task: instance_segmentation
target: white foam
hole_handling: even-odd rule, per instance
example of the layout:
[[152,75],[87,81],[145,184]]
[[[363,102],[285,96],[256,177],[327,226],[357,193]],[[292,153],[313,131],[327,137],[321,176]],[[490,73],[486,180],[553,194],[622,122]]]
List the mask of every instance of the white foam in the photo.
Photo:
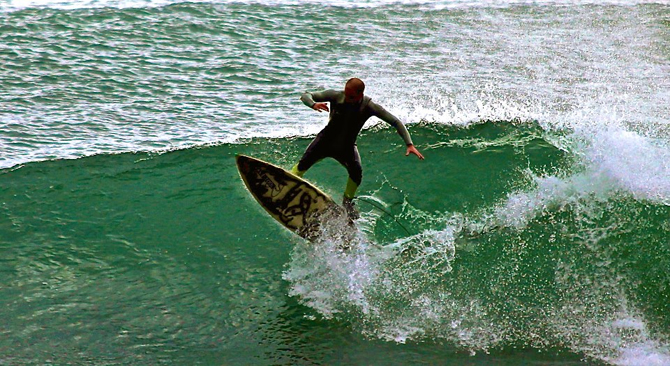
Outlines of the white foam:
[[617,366],[670,366],[670,350],[649,334],[646,323],[633,311],[624,306],[623,313],[617,314],[618,318],[599,326],[589,325],[583,329],[591,335],[591,341],[596,347],[574,344],[576,350],[585,350],[589,356],[600,359]]
[[425,121],[450,125],[465,126],[483,121],[510,121],[514,120],[527,121],[535,120],[540,116],[536,107],[520,101],[515,101],[509,98],[492,95],[480,95],[466,103],[457,101],[451,98],[432,95],[430,98],[408,107],[398,106],[391,108],[392,112],[405,121]]
[[605,176],[619,187],[639,199],[644,199],[665,204],[670,204],[670,147],[664,142],[640,135],[634,132],[616,129],[607,129],[594,133],[591,146],[587,148],[586,162],[596,172]]
[[573,146],[568,149],[578,157],[574,173],[561,176],[549,175],[536,175],[529,171],[525,171],[533,187],[513,192],[494,209],[493,216],[494,224],[522,229],[531,220],[544,212],[569,206],[577,210],[588,210],[591,204],[604,201],[618,194],[629,195],[636,199],[648,200],[659,204],[670,205],[670,149],[665,142],[651,138],[617,127],[605,127],[604,129],[587,133],[579,132],[572,136]]
[[643,344],[637,344],[621,348],[619,357],[607,360],[612,363],[619,366],[670,366],[670,352],[662,347],[661,348],[657,342],[650,342]]
[[292,263],[284,273],[283,278],[292,283],[290,295],[299,297],[303,303],[315,309],[326,318],[331,318],[339,313],[354,310],[363,314],[370,314],[370,307],[365,291],[370,288],[370,283],[375,280],[379,270],[379,262],[385,260],[385,256],[373,249],[368,249],[366,241],[361,233],[348,244],[352,246],[348,251],[343,251],[340,247],[342,243],[343,232],[351,230],[346,223],[327,225],[318,245],[301,243],[296,246],[292,255]]

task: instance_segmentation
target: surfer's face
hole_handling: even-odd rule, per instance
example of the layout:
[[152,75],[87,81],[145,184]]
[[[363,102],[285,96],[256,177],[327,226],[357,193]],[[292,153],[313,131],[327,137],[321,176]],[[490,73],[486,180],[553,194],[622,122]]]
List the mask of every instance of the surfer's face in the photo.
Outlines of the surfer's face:
[[345,87],[344,93],[345,95],[345,102],[348,103],[357,103],[361,101],[364,95],[363,91],[360,91],[352,87]]

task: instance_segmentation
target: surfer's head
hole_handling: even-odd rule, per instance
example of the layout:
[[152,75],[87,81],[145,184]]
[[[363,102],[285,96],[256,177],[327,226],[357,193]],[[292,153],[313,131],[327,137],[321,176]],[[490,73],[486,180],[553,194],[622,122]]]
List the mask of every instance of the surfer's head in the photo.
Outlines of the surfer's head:
[[346,82],[344,91],[345,95],[345,102],[350,103],[357,103],[361,101],[364,95],[365,83],[364,85],[363,81],[357,78],[351,78]]

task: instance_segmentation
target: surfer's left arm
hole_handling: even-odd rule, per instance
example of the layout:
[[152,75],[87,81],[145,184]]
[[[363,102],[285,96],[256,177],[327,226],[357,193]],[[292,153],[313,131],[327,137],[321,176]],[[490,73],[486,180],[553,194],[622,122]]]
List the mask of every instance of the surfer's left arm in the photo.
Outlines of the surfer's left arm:
[[406,154],[404,155],[408,156],[412,154],[416,155],[422,161],[424,157],[413,144],[412,140],[408,131],[402,122],[396,117],[379,105],[371,101],[370,100],[369,106],[373,111],[373,115],[379,118],[394,127],[398,133],[403,139],[407,147]]

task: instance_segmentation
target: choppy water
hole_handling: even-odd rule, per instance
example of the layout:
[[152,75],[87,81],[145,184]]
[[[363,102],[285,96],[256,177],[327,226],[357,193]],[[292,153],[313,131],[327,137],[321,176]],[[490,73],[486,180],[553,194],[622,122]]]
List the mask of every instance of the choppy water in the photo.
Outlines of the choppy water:
[[[0,267],[4,280],[0,285],[0,364],[367,364],[517,365],[521,364],[670,365],[670,149],[670,28],[670,5],[666,2],[510,2],[420,1],[323,4],[319,2],[5,1],[0,8]],[[337,251],[337,242],[305,243],[268,218],[243,188],[234,165],[234,154],[244,153],[288,167],[295,163],[326,117],[303,106],[298,99],[302,91],[341,87],[353,75],[365,80],[368,94],[405,122],[426,161],[403,157],[402,140],[388,127],[372,119],[358,140],[365,171],[358,204],[361,212],[357,245],[348,254]],[[306,175],[334,196],[340,195],[346,181],[345,170],[325,160]]]

